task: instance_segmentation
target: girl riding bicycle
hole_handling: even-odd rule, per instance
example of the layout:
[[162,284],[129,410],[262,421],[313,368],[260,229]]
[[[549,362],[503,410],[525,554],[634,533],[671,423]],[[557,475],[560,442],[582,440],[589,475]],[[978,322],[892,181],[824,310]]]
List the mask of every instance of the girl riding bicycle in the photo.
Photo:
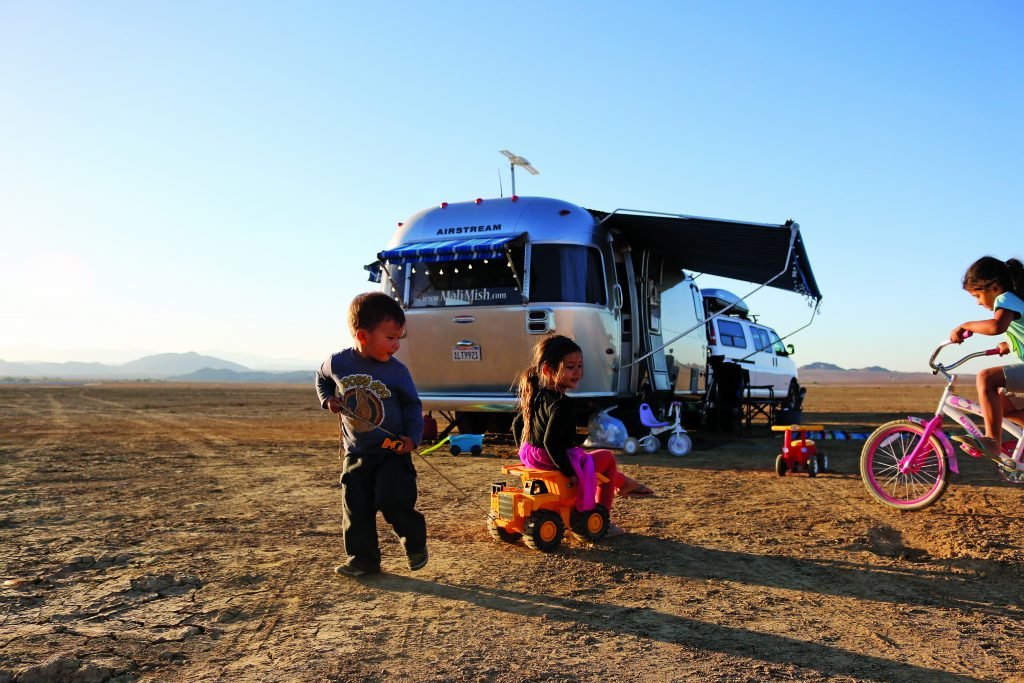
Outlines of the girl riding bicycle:
[[[953,343],[962,343],[966,332],[990,335],[1006,334],[1010,343],[1003,342],[999,344],[1000,355],[1006,355],[1012,349],[1019,359],[1024,360],[1024,265],[1019,259],[1011,259],[1005,262],[990,256],[985,256],[973,263],[964,275],[963,288],[977,300],[978,304],[995,313],[991,319],[964,322],[952,330],[950,338]],[[990,457],[999,458],[1001,454],[1001,426],[1004,415],[1015,422],[1024,423],[1024,364],[1016,364],[986,368],[977,373],[976,383],[985,425],[985,436],[979,440],[969,435],[951,437],[975,448]]]

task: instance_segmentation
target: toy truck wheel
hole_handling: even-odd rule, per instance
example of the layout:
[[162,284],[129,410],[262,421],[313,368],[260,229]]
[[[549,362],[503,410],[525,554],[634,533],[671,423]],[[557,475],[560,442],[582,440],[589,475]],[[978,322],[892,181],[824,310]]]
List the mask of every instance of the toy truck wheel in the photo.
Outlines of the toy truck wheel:
[[623,450],[625,454],[630,456],[635,455],[639,452],[639,443],[637,439],[632,437],[628,437],[625,441],[623,445]]
[[649,454],[655,453],[660,448],[660,442],[656,436],[649,435],[640,440],[641,445],[644,451]]
[[776,474],[780,477],[785,476],[787,469],[786,461],[782,454],[779,454],[776,459],[775,464],[775,468]]
[[452,445],[450,449],[451,454],[455,456],[458,456],[462,451],[461,447],[460,447],[456,445]]
[[680,457],[688,454],[692,447],[692,440],[688,435],[680,433],[681,434],[673,434],[669,439],[667,445],[669,452],[674,456]]
[[527,547],[545,552],[549,552],[557,548],[560,544],[564,534],[564,525],[560,516],[549,510],[540,510],[529,516],[525,523],[523,537]]
[[508,543],[514,543],[522,537],[522,534],[507,531],[506,529],[498,525],[492,516],[487,516],[487,528],[492,538]]
[[807,459],[806,463],[807,471],[809,477],[815,477],[818,472],[818,462],[816,456],[812,456]]
[[474,456],[480,456],[482,452],[482,447],[478,445],[473,445],[470,449],[471,454]]
[[604,537],[607,533],[609,525],[609,513],[603,505],[598,504],[592,509],[584,512],[580,512],[573,508],[570,514],[570,524],[574,534],[587,540],[596,541]]
[[817,451],[816,458],[819,472],[829,472],[829,461],[827,453],[821,451]]

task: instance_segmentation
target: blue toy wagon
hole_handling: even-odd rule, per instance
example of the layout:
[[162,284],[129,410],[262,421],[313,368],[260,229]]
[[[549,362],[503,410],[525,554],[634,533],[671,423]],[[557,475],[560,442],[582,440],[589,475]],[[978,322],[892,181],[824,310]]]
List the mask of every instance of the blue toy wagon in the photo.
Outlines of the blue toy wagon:
[[458,455],[464,451],[468,451],[475,456],[479,456],[482,452],[482,447],[484,435],[480,434],[462,434],[458,435],[454,435],[449,438],[450,448],[451,455]]

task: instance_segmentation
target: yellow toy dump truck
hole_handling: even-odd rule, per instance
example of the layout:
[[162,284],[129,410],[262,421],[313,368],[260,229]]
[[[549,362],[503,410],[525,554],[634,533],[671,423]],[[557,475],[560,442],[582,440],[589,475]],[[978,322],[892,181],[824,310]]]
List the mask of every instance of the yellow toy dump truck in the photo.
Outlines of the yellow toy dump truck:
[[[487,519],[488,532],[497,540],[513,543],[522,538],[531,549],[550,552],[559,546],[567,528],[583,540],[596,541],[606,536],[609,524],[609,512],[600,504],[585,512],[578,512],[575,505],[577,485],[557,470],[545,470],[530,468],[523,465],[507,465],[502,467],[502,473],[519,477],[520,486],[511,486],[504,482],[495,482],[491,488],[491,511]],[[607,482],[607,478],[597,474],[599,483]]]

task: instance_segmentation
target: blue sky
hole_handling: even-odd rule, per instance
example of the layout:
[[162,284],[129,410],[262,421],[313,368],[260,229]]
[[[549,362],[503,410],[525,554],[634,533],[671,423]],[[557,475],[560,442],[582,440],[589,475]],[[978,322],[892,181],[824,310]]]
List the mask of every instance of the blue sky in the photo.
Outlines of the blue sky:
[[[551,196],[606,211],[620,207],[777,223],[798,220],[825,300],[816,323],[792,338],[798,361],[917,370],[956,323],[985,315],[958,284],[966,266],[980,255],[1024,256],[1019,219],[1024,215],[1024,79],[1024,5],[1014,2],[932,2],[532,3],[167,2],[0,2],[0,359],[123,361],[153,352],[190,351],[314,362],[348,343],[343,311],[353,295],[368,288],[364,270],[400,220],[438,202],[498,196],[499,173],[508,193],[508,169],[497,150],[510,149],[533,161],[541,175],[517,174],[517,194]],[[747,302],[783,335],[809,320],[810,309],[796,296],[768,291]]]

